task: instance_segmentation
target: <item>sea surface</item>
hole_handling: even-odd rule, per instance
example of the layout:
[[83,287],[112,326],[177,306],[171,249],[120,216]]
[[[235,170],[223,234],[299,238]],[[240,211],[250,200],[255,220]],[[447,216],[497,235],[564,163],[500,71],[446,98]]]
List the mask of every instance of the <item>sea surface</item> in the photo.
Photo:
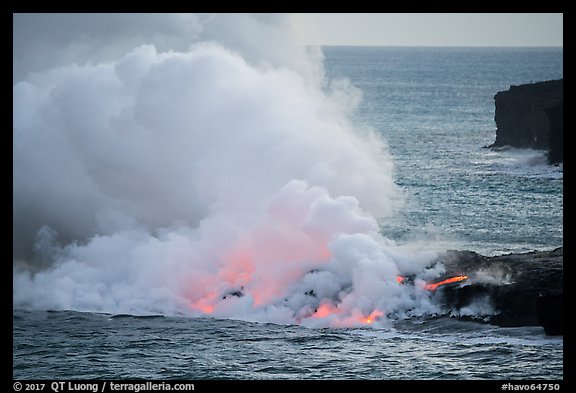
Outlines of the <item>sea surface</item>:
[[498,328],[484,324],[443,319],[432,321],[404,321],[397,327],[385,330],[369,329],[312,329],[301,327],[207,318],[183,318],[158,316],[140,317],[121,315],[117,316],[69,311],[49,312],[14,311],[14,378],[55,379],[251,379],[494,379],[562,379],[563,338],[545,336],[540,328]]
[[488,255],[553,248],[563,245],[563,167],[546,165],[545,152],[525,149],[502,149],[495,151],[484,147],[494,143],[496,134],[494,96],[499,91],[508,90],[511,85],[563,78],[563,52],[561,48],[416,48],[330,47],[324,49],[329,76],[347,78],[362,91],[363,99],[356,114],[356,120],[384,134],[395,162],[397,183],[405,190],[408,202],[400,214],[391,221],[382,222],[383,233],[391,239],[412,240],[435,237],[440,241],[453,242],[452,247],[476,251]]
[[[548,166],[543,151],[484,148],[495,141],[494,95],[512,85],[563,78],[563,50],[559,48],[419,48],[325,47],[324,52],[327,77],[347,80],[362,92],[362,98],[353,120],[385,136],[395,164],[395,180],[405,193],[406,204],[396,217],[380,222],[383,235],[400,243],[434,240],[445,243],[447,248],[472,250],[486,255],[552,249],[563,245],[563,166]],[[540,327],[504,328],[447,318],[397,321],[387,328],[320,329],[230,320],[160,316],[145,317],[69,311],[13,311],[13,378],[24,379],[378,379],[563,379],[563,338],[548,337]]]

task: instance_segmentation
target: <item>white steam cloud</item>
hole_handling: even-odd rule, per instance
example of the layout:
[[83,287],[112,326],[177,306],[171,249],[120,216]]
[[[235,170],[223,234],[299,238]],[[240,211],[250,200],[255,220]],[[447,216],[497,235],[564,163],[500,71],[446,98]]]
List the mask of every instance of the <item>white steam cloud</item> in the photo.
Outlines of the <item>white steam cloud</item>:
[[[386,315],[432,309],[425,291],[397,284],[396,275],[421,272],[435,254],[431,251],[413,251],[381,237],[378,224],[401,206],[401,193],[393,179],[393,165],[384,141],[373,131],[357,128],[349,119],[361,94],[346,82],[325,80],[320,52],[294,46],[289,39],[287,17],[240,15],[47,16],[14,16],[15,68],[13,94],[13,161],[14,307],[144,314],[149,313],[203,315],[321,326],[350,326],[384,322]],[[52,48],[45,62],[27,27],[35,23],[44,34],[40,41]],[[70,31],[60,31],[59,18],[75,21]],[[123,37],[116,45],[109,42],[117,36]]]

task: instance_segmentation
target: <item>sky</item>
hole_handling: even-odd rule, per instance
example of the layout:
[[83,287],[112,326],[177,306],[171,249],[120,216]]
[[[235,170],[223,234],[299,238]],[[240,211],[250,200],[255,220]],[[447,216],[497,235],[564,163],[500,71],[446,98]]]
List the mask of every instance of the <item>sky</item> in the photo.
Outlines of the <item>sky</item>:
[[151,43],[160,51],[172,50],[184,51],[197,40],[216,40],[229,47],[242,46],[241,51],[246,56],[258,56],[262,47],[270,48],[307,45],[428,46],[563,46],[563,13],[482,13],[407,13],[275,14],[63,14],[45,13],[41,14],[13,14],[13,79],[20,79],[29,71],[37,71],[72,62],[83,63],[90,60],[95,61],[115,59],[139,45]]
[[297,40],[302,44],[313,45],[435,46],[563,46],[563,13],[392,13],[342,13],[334,14],[293,14],[292,19],[292,27]]

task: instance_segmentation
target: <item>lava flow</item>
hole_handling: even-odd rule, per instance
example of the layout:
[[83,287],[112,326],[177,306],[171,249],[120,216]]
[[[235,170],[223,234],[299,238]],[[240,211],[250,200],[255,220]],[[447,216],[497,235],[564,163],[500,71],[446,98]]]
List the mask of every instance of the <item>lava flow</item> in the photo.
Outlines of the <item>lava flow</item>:
[[383,317],[384,313],[378,310],[374,310],[370,315],[366,317],[361,319],[361,322],[367,324],[371,324],[376,320],[378,320],[382,315]]
[[456,276],[434,283],[429,283],[425,285],[425,289],[430,291],[434,291],[435,290],[439,287],[446,284],[458,282],[463,281],[469,278],[469,277],[465,275],[460,275],[462,276]]
[[[463,281],[469,278],[469,276],[463,275],[455,276],[437,282],[431,283],[427,283],[424,287],[426,290],[433,291],[437,289],[437,288],[446,284],[454,283]],[[397,283],[401,284],[405,284],[408,282],[412,282],[412,279],[408,278],[404,276],[398,275],[396,278]]]

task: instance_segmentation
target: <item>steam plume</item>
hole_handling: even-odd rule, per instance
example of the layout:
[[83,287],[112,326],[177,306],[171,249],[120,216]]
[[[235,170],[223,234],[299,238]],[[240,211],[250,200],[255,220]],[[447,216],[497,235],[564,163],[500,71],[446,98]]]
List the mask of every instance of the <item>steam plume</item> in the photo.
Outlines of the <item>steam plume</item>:
[[[373,131],[356,127],[349,118],[362,95],[346,81],[329,81],[323,76],[321,52],[295,46],[288,37],[289,18],[273,16],[225,15],[127,17],[95,15],[96,22],[80,16],[73,28],[85,33],[77,35],[57,32],[57,20],[76,16],[52,16],[47,20],[34,16],[15,16],[15,45],[16,49],[13,95],[14,129],[13,161],[14,305],[24,307],[124,313],[210,314],[216,316],[324,326],[348,326],[382,321],[386,315],[416,308],[424,297],[407,291],[394,280],[398,273],[421,270],[434,253],[407,251],[379,235],[379,224],[401,207],[401,194],[393,179],[393,164],[383,139]],[[43,65],[25,27],[38,22],[55,54]],[[109,21],[110,30],[97,29],[97,22]],[[126,38],[114,45],[109,42],[120,33]],[[28,67],[16,67],[22,59],[32,59]],[[155,31],[143,28],[151,23]]]

